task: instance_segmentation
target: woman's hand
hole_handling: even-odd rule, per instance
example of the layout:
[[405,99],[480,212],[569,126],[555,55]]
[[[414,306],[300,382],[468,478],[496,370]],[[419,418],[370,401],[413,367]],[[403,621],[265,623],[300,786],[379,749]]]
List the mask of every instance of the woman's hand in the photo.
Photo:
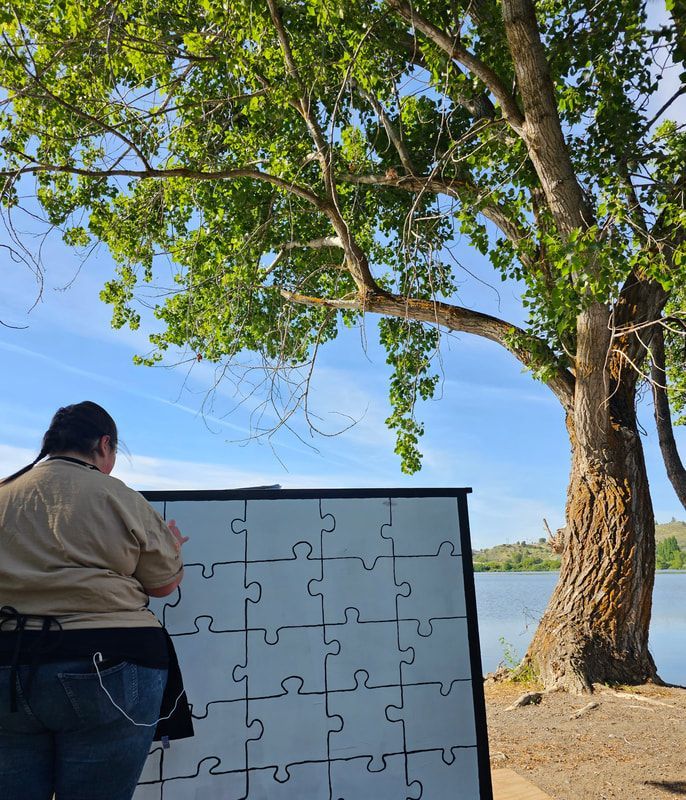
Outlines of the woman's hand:
[[186,536],[184,537],[179,529],[176,524],[176,520],[170,519],[167,524],[169,528],[175,539],[175,545],[177,552],[181,550],[182,545],[190,538]]

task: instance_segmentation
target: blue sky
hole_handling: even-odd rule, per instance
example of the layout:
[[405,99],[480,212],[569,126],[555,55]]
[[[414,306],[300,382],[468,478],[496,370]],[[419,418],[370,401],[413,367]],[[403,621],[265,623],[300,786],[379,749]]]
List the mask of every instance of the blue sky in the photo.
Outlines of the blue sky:
[[[109,308],[100,301],[97,293],[115,269],[105,249],[100,247],[83,265],[76,253],[51,240],[44,249],[45,284],[37,303],[39,287],[30,271],[0,251],[4,272],[0,304],[0,320],[26,329],[0,328],[0,362],[4,379],[0,399],[0,474],[7,474],[34,458],[43,433],[57,407],[89,398],[105,406],[117,421],[129,455],[121,453],[114,474],[137,489],[226,488],[277,483],[286,488],[327,487],[472,486],[469,503],[474,547],[545,535],[543,517],[553,529],[563,524],[569,450],[561,408],[548,388],[534,381],[507,352],[493,343],[465,335],[444,336],[441,354],[442,382],[438,400],[421,405],[418,416],[426,422],[423,470],[415,476],[403,476],[393,449],[394,439],[382,422],[388,416],[387,385],[389,370],[377,342],[376,317],[368,317],[362,330],[347,331],[320,352],[311,401],[330,432],[345,423],[344,413],[359,421],[340,436],[310,438],[300,418],[293,423],[312,448],[284,429],[269,442],[250,441],[250,407],[238,407],[229,384],[219,384],[209,412],[205,403],[214,381],[213,367],[205,362],[171,368],[140,368],[131,363],[134,354],[148,351],[146,331],[111,330]],[[464,276],[457,302],[517,323],[523,320],[516,286],[502,283],[478,255],[458,243],[458,258],[486,283]],[[654,430],[650,398],[640,407],[648,467],[657,521],[686,517],[665,475]],[[677,429],[677,440],[686,455],[686,430]],[[665,84],[656,104],[674,88]],[[678,118],[684,118],[686,97],[682,97]]]
[[[569,457],[562,412],[552,393],[521,370],[517,362],[495,344],[465,335],[444,337],[440,399],[423,404],[419,414],[426,422],[424,469],[416,476],[402,476],[393,448],[393,437],[382,422],[388,414],[387,389],[388,368],[377,344],[376,319],[370,316],[365,324],[366,351],[362,346],[362,330],[346,331],[340,339],[321,351],[312,400],[330,431],[340,424],[339,411],[359,420],[355,426],[338,436],[309,439],[301,422],[295,424],[313,448],[283,429],[269,443],[245,440],[250,434],[249,407],[233,409],[232,387],[219,385],[210,414],[200,412],[214,379],[212,367],[205,363],[169,368],[141,368],[132,363],[133,354],[147,351],[146,333],[110,329],[108,308],[98,299],[98,291],[114,268],[104,248],[82,266],[75,253],[53,242],[45,253],[46,278],[40,302],[31,309],[39,289],[27,268],[7,262],[0,311],[2,321],[28,327],[23,330],[0,328],[0,356],[5,382],[0,398],[0,473],[6,474],[34,458],[43,432],[57,406],[89,398],[103,404],[115,418],[129,453],[120,455],[114,474],[137,489],[222,488],[278,483],[285,487],[471,486],[470,508],[474,546],[479,547],[504,541],[542,536],[544,516],[553,528],[562,524]],[[651,403],[643,404],[646,452],[658,520],[685,517],[664,474],[653,428]],[[496,291],[476,282],[463,287],[461,302],[515,321],[520,317],[515,287],[499,284]],[[486,274],[476,257],[465,250],[464,257]],[[686,432],[678,431],[679,442],[686,445]]]

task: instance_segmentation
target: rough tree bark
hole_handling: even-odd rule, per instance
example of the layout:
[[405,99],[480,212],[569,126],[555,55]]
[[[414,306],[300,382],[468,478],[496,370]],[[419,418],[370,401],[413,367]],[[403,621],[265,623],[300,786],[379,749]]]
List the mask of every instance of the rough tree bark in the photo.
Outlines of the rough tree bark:
[[611,439],[606,462],[588,467],[588,456],[576,441],[573,422],[568,420],[573,452],[570,485],[568,490],[566,535],[559,580],[524,661],[533,667],[546,687],[578,692],[591,691],[593,683],[612,682],[634,684],[657,679],[656,667],[648,650],[648,632],[654,576],[654,521],[640,439],[636,426],[624,420]]
[[579,316],[577,378],[573,411],[566,416],[573,460],[567,498],[563,556],[559,580],[524,661],[534,669],[546,687],[577,692],[591,691],[593,683],[639,683],[658,680],[655,664],[647,648],[655,564],[654,519],[643,453],[635,412],[633,376],[614,382],[608,360],[608,339],[607,310],[596,305]]

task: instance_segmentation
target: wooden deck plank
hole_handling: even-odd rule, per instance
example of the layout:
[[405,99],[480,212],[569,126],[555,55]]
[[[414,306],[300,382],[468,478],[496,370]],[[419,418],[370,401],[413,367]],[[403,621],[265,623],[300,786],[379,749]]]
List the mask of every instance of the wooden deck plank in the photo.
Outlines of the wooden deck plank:
[[495,769],[491,771],[493,787],[493,796],[494,800],[553,800],[550,796],[538,788],[533,784],[510,769]]

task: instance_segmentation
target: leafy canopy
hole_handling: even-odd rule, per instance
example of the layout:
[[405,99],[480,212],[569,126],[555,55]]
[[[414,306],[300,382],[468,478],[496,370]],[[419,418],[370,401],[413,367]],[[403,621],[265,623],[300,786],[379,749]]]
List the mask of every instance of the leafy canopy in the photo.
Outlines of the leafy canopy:
[[[147,284],[159,285],[172,264],[171,286],[156,302],[155,314],[164,325],[140,363],[155,364],[173,347],[186,347],[211,363],[226,361],[247,350],[283,367],[307,363],[320,345],[336,336],[339,324],[354,324],[374,297],[456,302],[459,273],[450,251],[458,236],[489,258],[497,276],[520,281],[529,318],[526,331],[505,324],[501,342],[544,381],[574,365],[577,314],[593,302],[616,304],[630,277],[657,282],[670,296],[668,313],[676,320],[683,311],[686,259],[683,177],[686,172],[686,133],[667,110],[655,121],[648,110],[669,53],[678,64],[685,54],[674,23],[648,28],[645,1],[618,0],[600,5],[579,0],[538,0],[536,10],[558,112],[573,169],[590,215],[571,231],[560,224],[531,157],[531,144],[509,122],[497,87],[514,87],[518,54],[508,43],[500,2],[418,0],[410,21],[405,3],[368,0],[286,0],[282,3],[198,0],[15,0],[0,10],[0,62],[3,204],[9,214],[32,182],[45,215],[70,245],[86,249],[93,241],[105,242],[119,267],[102,292],[117,326],[141,324],[136,299]],[[405,471],[420,468],[417,398],[432,398],[438,381],[432,361],[440,342],[436,323],[396,309],[380,322],[380,336],[392,367],[390,420]],[[670,351],[673,377],[683,382],[683,353],[675,338]],[[472,64],[447,48],[434,30],[472,56]],[[522,110],[522,99],[515,91],[512,108]],[[495,83],[478,66],[487,65]]]

